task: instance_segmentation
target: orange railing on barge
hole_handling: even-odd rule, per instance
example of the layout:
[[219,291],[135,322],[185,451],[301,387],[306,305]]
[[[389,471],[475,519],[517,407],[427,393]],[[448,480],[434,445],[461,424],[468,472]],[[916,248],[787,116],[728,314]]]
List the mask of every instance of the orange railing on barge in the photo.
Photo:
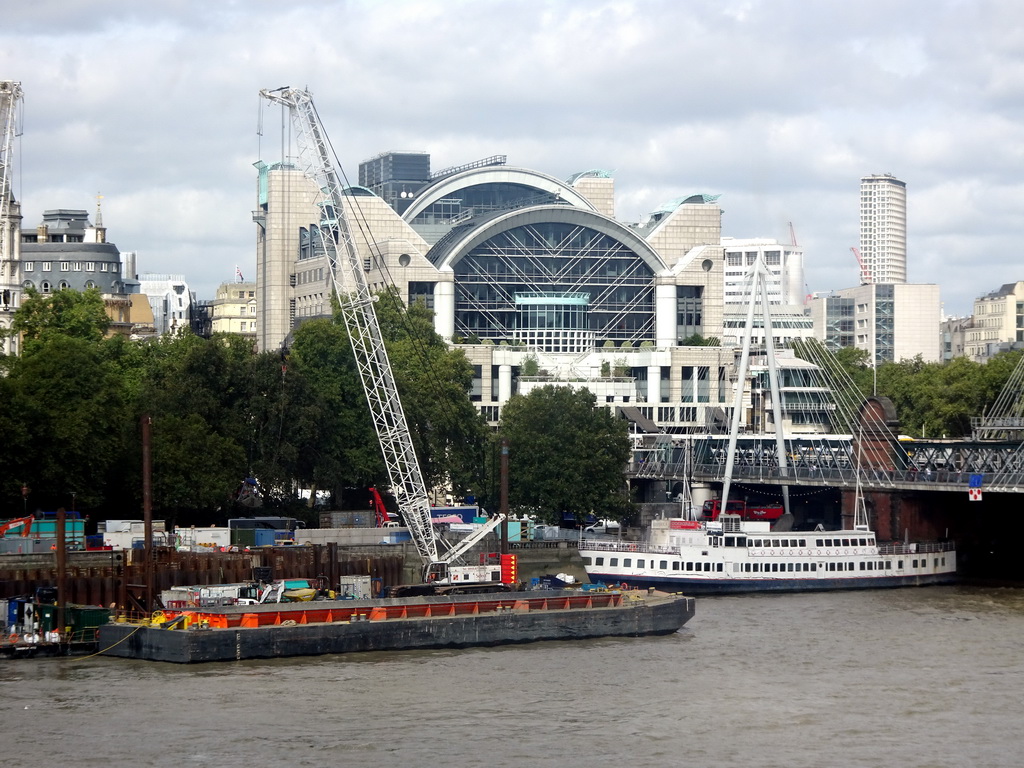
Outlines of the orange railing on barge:
[[151,626],[181,629],[199,626],[212,629],[251,628],[271,626],[317,624],[360,621],[375,621],[466,616],[515,611],[572,610],[622,607],[624,595],[618,591],[602,592],[590,591],[569,595],[452,601],[362,605],[347,605],[345,601],[327,601],[313,605],[296,604],[271,610],[261,606],[259,610],[232,609],[168,610],[156,613],[150,622]]

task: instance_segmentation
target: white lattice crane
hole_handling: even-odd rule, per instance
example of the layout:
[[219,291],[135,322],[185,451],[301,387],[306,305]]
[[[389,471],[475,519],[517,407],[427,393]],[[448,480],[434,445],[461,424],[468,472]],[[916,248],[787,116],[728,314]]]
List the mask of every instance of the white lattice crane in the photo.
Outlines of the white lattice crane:
[[386,465],[392,492],[424,564],[424,581],[444,582],[450,579],[462,582],[481,580],[476,567],[452,568],[465,552],[502,520],[498,515],[467,538],[440,554],[440,543],[431,520],[429,499],[380,328],[373,306],[375,298],[371,293],[348,221],[344,188],[327,134],[320,120],[309,91],[285,87],[259,92],[263,98],[288,108],[298,147],[300,167],[318,187],[317,205],[320,209],[319,235],[328,263],[330,276],[352,346],[359,373]]
[[[0,81],[0,154],[0,332],[10,328],[20,292],[17,255],[18,251],[18,234],[20,217],[17,213],[12,191],[14,143],[17,133],[18,108],[22,97],[21,82]],[[0,352],[17,353],[16,338],[11,336],[9,340],[0,334]]]

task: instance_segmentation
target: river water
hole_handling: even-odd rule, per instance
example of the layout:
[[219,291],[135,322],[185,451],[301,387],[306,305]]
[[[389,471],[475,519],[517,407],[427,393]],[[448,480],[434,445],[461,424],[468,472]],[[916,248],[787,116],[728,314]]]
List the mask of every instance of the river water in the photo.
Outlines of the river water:
[[1020,766],[1024,760],[1024,590],[969,587],[933,587],[860,592],[698,598],[696,617],[680,632],[668,637],[564,642],[453,651],[387,653],[187,666],[98,658],[0,661],[0,709],[5,757],[11,765],[142,766],[545,766],[564,768],[691,766]]

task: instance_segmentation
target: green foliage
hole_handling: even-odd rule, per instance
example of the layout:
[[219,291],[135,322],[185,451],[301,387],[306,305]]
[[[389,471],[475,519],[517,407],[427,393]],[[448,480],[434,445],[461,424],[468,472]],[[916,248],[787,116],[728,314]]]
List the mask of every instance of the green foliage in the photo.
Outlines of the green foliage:
[[623,519],[632,509],[627,496],[625,470],[630,454],[627,423],[617,419],[605,408],[596,408],[594,395],[588,391],[549,385],[533,390],[527,396],[515,395],[503,409],[498,437],[508,439],[510,448],[509,506],[519,512],[535,513],[552,522],[560,521],[564,512],[581,521],[590,513],[604,518]]
[[[290,356],[274,353],[253,354],[249,340],[228,334],[202,340],[187,330],[146,341],[102,337],[105,324],[96,317],[97,295],[60,292],[49,297],[30,297],[20,325],[30,342],[23,357],[1,359],[0,460],[0,517],[22,513],[21,483],[31,487],[31,509],[70,506],[73,492],[79,509],[109,510],[118,515],[141,508],[142,478],[140,418],[151,417],[154,513],[178,521],[217,523],[236,513],[232,499],[244,476],[253,475],[262,483],[264,503],[288,510],[297,503],[293,491],[298,486],[340,493],[343,486],[387,483],[383,462],[345,329],[328,320],[308,322],[298,329]],[[467,395],[474,371],[461,351],[450,350],[433,331],[431,313],[420,305],[406,314],[394,294],[386,294],[376,306],[425,480],[462,491],[480,485],[486,427]]]
[[[875,371],[870,365],[868,352],[854,348],[842,348],[831,355],[863,397],[876,393],[892,400],[900,420],[900,431],[915,437],[954,438],[969,436],[971,432],[970,418],[984,414],[996,400],[1021,356],[1020,352],[1004,353],[981,365],[961,356],[946,362],[925,363],[920,356],[896,363],[882,363]],[[820,342],[812,340],[796,346],[797,355],[812,361],[821,357]],[[810,345],[817,345],[819,349],[809,349]]]
[[529,355],[523,359],[523,360],[520,370],[521,376],[533,377],[537,376],[539,372],[539,362],[535,355]]
[[698,333],[685,338],[679,342],[679,346],[701,346],[716,347],[720,346],[720,339],[716,337],[705,337]]
[[102,339],[111,322],[106,314],[102,296],[98,289],[93,288],[82,292],[66,289],[47,295],[40,294],[35,289],[27,288],[21,306],[16,310],[12,323],[12,331],[23,334],[26,356],[39,348],[46,339],[54,335],[66,336],[96,342]]
[[0,498],[16,508],[22,502],[16,493],[22,481],[33,489],[33,504],[45,508],[70,507],[74,496],[79,504],[89,506],[103,501],[103,481],[120,456],[120,421],[123,417],[123,402],[114,369],[100,355],[97,343],[56,333],[46,333],[35,341],[32,354],[14,361],[2,387],[5,407],[0,422],[4,428],[4,440],[0,442],[0,455],[6,481],[0,492]]

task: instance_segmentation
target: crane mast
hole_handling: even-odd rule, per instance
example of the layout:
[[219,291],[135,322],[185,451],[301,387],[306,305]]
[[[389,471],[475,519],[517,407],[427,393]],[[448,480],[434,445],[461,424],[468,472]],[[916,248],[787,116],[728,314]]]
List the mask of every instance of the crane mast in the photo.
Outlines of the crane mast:
[[[16,134],[17,109],[22,96],[21,82],[0,81],[0,160],[0,330],[10,328],[20,289],[17,270],[17,234],[19,216],[13,215],[14,205],[12,190],[12,179],[13,147]],[[0,336],[0,352],[12,352],[16,350],[16,342],[12,336],[10,349],[5,339]]]
[[391,488],[425,566],[425,580],[445,577],[450,558],[443,560],[438,556],[438,540],[431,521],[429,500],[377,318],[373,308],[375,298],[370,291],[348,221],[343,187],[330,144],[309,91],[287,88],[259,91],[263,98],[288,108],[299,151],[299,163],[318,188],[317,204],[320,209],[319,235],[327,258],[331,282],[338,299],[375,429],[386,465]]

